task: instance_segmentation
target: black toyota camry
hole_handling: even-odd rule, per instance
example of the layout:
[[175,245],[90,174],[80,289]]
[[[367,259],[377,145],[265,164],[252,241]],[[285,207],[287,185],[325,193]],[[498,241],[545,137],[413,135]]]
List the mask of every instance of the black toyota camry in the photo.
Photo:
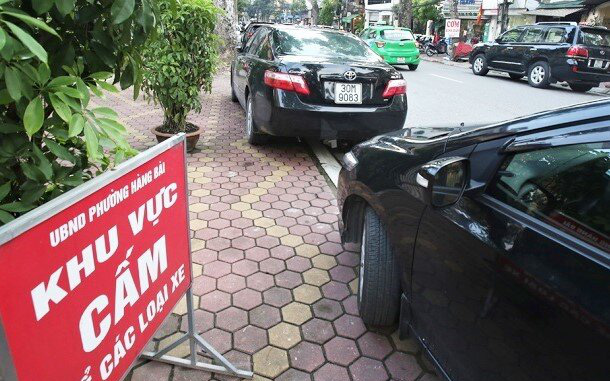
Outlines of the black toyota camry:
[[358,300],[362,320],[371,325],[390,325],[399,317],[402,334],[410,332],[421,341],[446,379],[457,381],[551,381],[608,380],[610,373],[610,172],[610,100],[605,100],[547,112],[491,126],[472,128],[410,128],[380,136],[359,145],[346,155],[338,186],[338,205],[342,211],[342,231],[344,240],[362,245]]
[[406,82],[397,70],[387,64],[359,38],[345,32],[319,28],[272,24],[261,26],[243,47],[238,47],[238,53],[232,65],[231,76],[232,100],[240,102],[246,111],[246,134],[250,144],[262,144],[268,135],[318,138],[328,140],[362,141],[382,133],[398,130],[403,127],[407,111]]

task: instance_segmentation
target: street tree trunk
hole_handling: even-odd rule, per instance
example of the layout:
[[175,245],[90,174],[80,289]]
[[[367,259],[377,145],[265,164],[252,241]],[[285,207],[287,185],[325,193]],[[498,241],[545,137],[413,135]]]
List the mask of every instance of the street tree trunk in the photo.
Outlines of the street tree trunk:
[[220,52],[229,51],[233,51],[239,37],[239,28],[238,21],[236,0],[213,0],[214,4],[219,8],[224,10],[224,12],[219,13],[217,17],[217,22],[215,28],[215,32],[220,38],[221,45],[219,49]]
[[412,0],[401,0],[400,6],[399,21],[400,26],[409,28],[413,29],[413,4]]
[[311,14],[312,18],[312,25],[317,25],[318,21],[319,11],[319,6],[317,0],[311,0],[312,4]]

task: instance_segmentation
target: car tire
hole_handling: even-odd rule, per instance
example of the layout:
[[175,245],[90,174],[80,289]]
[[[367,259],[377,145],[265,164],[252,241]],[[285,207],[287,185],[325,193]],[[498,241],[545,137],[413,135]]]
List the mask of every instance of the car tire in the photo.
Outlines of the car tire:
[[378,216],[372,208],[366,206],[362,234],[361,255],[359,276],[358,303],[360,315],[364,322],[371,326],[386,326],[391,325],[397,320],[400,304],[400,282],[393,251],[386,230]]
[[551,81],[551,77],[550,68],[547,62],[543,61],[539,61],[530,65],[528,72],[528,82],[532,87],[541,88],[549,88]]
[[481,76],[483,76],[487,74],[489,70],[487,65],[487,61],[486,58],[484,54],[479,54],[473,59],[472,64],[472,70],[473,74]]
[[233,83],[233,79],[231,76],[231,101],[234,102],[238,102],[238,99],[235,93]]
[[568,84],[573,91],[578,92],[586,92],[590,90],[594,87],[593,85],[581,84],[574,83],[570,83]]
[[246,122],[245,131],[247,140],[249,144],[254,145],[262,145],[267,141],[267,137],[263,134],[259,133],[256,125],[253,118],[253,110],[252,97],[248,93],[246,100]]
[[410,71],[414,71],[417,70],[418,66],[417,64],[409,64],[408,67]]
[[508,73],[508,74],[510,78],[510,79],[515,80],[519,80],[523,78],[523,75],[519,74],[512,73]]

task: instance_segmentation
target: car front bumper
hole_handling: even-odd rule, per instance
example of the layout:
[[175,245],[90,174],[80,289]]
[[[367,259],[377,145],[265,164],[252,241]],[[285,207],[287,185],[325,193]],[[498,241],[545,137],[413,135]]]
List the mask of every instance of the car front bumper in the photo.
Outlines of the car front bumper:
[[308,104],[301,101],[296,93],[274,89],[272,104],[260,108],[261,112],[255,113],[255,119],[258,129],[267,134],[277,136],[308,137],[327,140],[342,139],[353,141],[362,141],[384,133],[398,130],[404,127],[407,111],[407,100],[406,95],[395,96],[387,105],[377,106],[343,106]]

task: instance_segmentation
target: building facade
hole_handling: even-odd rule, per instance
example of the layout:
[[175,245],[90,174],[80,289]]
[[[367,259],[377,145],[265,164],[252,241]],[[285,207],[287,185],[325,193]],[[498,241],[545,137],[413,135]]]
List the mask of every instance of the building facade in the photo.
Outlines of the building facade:
[[399,4],[400,0],[364,0],[365,16],[365,28],[374,25],[382,23],[388,25],[397,25],[398,19],[393,10],[395,5]]

